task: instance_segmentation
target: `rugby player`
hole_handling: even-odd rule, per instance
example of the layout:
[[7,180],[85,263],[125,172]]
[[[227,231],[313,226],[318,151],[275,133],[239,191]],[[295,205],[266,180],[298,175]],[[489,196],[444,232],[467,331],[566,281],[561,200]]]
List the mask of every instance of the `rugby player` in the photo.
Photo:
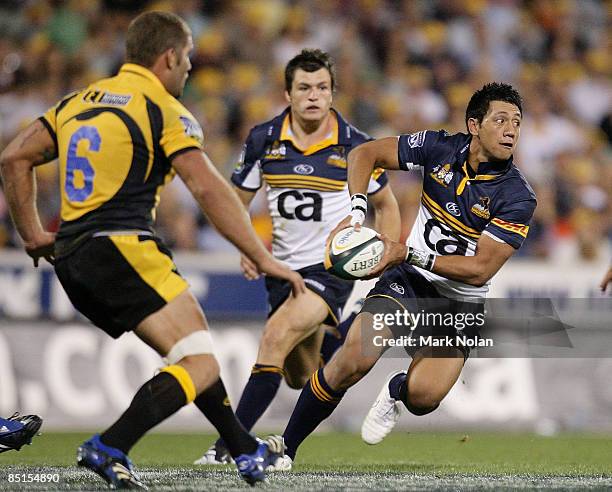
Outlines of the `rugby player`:
[[[524,242],[536,204],[534,192],[514,164],[512,156],[519,139],[522,116],[522,101],[517,91],[507,84],[490,83],[474,93],[467,107],[465,120],[468,132],[451,135],[443,131],[426,131],[382,139],[361,145],[348,156],[348,181],[354,211],[330,235],[351,224],[358,228],[364,219],[363,209],[367,209],[366,189],[369,177],[375,165],[392,170],[420,170],[424,176],[420,211],[405,245],[380,235],[385,244],[385,255],[371,276],[382,275],[366,298],[363,308],[351,327],[344,344],[326,366],[314,373],[303,389],[283,436],[287,447],[286,455],[277,461],[275,469],[289,469],[300,444],[336,407],[348,389],[364,377],[387,348],[375,346],[371,338],[375,314],[412,309],[418,299],[439,299],[449,309],[463,310],[467,306],[480,306],[488,290],[491,278]],[[422,346],[411,352],[412,360],[407,370],[392,374],[375,401],[362,426],[362,437],[367,443],[377,444],[389,433],[397,421],[402,403],[414,415],[425,415],[435,410],[457,380],[469,353],[465,347],[432,347]],[[397,336],[396,327],[388,325],[375,332],[390,337]]]
[[[340,279],[325,271],[323,266],[325,239],[334,226],[350,211],[350,197],[347,191],[347,156],[350,150],[371,139],[347,122],[332,106],[336,80],[334,64],[327,53],[316,49],[305,49],[288,62],[285,71],[285,97],[290,106],[272,120],[256,126],[250,131],[239,162],[231,178],[244,205],[248,208],[256,193],[264,184],[270,213],[273,223],[273,255],[304,278],[308,292],[296,297],[290,297],[290,285],[284,280],[266,278],[270,309],[259,347],[257,359],[235,413],[248,431],[252,428],[274,398],[283,377],[290,388],[301,389],[312,372],[321,366],[321,352],[329,356],[342,340],[324,332],[322,325],[337,327],[343,307],[351,293],[353,282]],[[380,169],[371,169],[365,190],[376,213],[376,227],[390,238],[399,240],[400,226],[399,208],[387,182],[387,175]],[[195,464],[224,464],[231,459],[219,439]],[[259,275],[252,261],[243,255],[241,265],[246,278],[255,279]],[[338,327],[341,333],[351,322]]]
[[[96,472],[113,488],[144,488],[127,455],[131,448],[147,431],[193,401],[223,437],[241,475],[248,483],[265,480],[264,468],[273,455],[267,444],[252,437],[234,416],[222,381],[204,314],[172,260],[170,253],[151,229],[161,189],[177,172],[212,223],[253,262],[255,270],[287,281],[297,295],[304,290],[303,279],[271,256],[254,232],[240,200],[203,152],[202,128],[179,101],[191,66],[189,54],[193,46],[189,27],[179,16],[162,12],[147,12],[133,19],[126,37],[126,62],[115,77],[101,80],[63,99],[12,141],[1,155],[1,169],[11,214],[29,255],[36,265],[42,256],[54,262],[56,274],[74,306],[114,339],[130,330],[163,357],[168,365],[139,389],[127,410],[111,427],[80,445],[77,455],[78,464]],[[42,228],[37,211],[34,168],[57,157],[60,167],[61,215],[62,221],[57,237]]]

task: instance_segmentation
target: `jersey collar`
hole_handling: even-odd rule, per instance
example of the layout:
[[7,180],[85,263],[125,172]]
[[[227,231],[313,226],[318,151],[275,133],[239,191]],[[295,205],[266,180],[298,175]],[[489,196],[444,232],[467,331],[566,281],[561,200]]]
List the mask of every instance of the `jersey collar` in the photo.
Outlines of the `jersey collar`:
[[513,163],[512,155],[507,161],[495,162],[480,162],[478,166],[478,171],[476,172],[468,165],[467,160],[470,142],[472,137],[468,136],[465,145],[460,149],[458,162],[463,162],[461,169],[463,176],[457,188],[457,194],[460,195],[463,191],[468,181],[488,181],[493,180],[507,172],[511,167]]
[[310,155],[329,146],[338,144],[339,125],[338,118],[338,114],[332,108],[331,112],[333,117],[332,124],[332,130],[324,139],[312,145],[305,149],[300,148],[295,141],[293,133],[290,124],[290,111],[284,116],[279,139],[282,140],[291,142],[294,147],[299,150],[305,155]]
[[158,87],[167,92],[165,88],[161,82],[155,74],[151,71],[143,66],[137,64],[131,63],[126,63],[121,66],[119,73],[129,73],[136,74],[145,78],[151,82]]

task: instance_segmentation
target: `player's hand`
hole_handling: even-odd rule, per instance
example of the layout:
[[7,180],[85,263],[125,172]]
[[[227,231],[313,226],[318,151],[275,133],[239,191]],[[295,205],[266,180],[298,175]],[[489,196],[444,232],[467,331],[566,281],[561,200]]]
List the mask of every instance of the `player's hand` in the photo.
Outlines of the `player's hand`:
[[612,283],[612,267],[610,267],[600,284],[601,292],[605,292],[609,283]]
[[274,259],[271,256],[263,260],[257,267],[258,271],[267,275],[285,280],[291,283],[294,296],[305,293],[306,291],[304,280],[300,274],[290,269],[285,265]]
[[[334,236],[340,231],[351,227],[351,220],[352,216],[348,215],[331,231],[326,240],[326,248],[328,248]],[[357,223],[354,227],[355,230],[358,231],[361,229],[361,225]]]
[[43,231],[42,233],[31,241],[24,244],[25,251],[33,260],[34,266],[38,267],[40,258],[45,258],[49,263],[53,265],[55,261],[54,250],[55,238],[56,234],[51,232]]
[[251,280],[256,280],[260,277],[260,273],[256,266],[254,262],[244,255],[241,255],[240,265],[243,273],[246,279]]
[[387,269],[399,264],[405,260],[407,251],[407,246],[402,243],[394,241],[389,238],[384,234],[379,234],[378,237],[384,244],[384,250],[382,259],[378,264],[365,279],[370,279],[378,277]]

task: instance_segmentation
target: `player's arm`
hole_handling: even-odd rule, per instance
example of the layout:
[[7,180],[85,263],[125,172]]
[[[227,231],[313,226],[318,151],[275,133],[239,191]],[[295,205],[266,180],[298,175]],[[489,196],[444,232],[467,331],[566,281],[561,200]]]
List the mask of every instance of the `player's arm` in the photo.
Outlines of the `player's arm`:
[[41,257],[45,257],[48,261],[53,262],[53,254],[55,234],[45,231],[41,223],[36,206],[36,185],[34,167],[48,162],[57,157],[57,151],[55,142],[46,127],[40,120],[36,120],[16,136],[8,145],[0,156],[0,170],[4,186],[4,190],[11,216],[19,234],[23,241],[26,252],[34,259],[34,266],[38,266],[38,262]]
[[205,153],[198,149],[191,149],[177,155],[172,161],[173,166],[215,228],[256,264],[258,270],[269,275],[285,279],[291,282],[295,293],[304,292],[305,288],[302,277],[275,260],[267,250],[252,228],[249,217],[240,199],[232,189],[229,183],[221,176]]
[[[367,193],[369,181],[375,167],[394,170],[400,169],[398,159],[398,137],[387,137],[377,140],[369,141],[358,146],[348,154],[347,162],[348,178],[347,177],[349,191],[351,198],[351,214],[340,222],[331,232],[328,237],[328,243],[337,232],[352,225],[358,230],[365,219],[368,204]],[[379,214],[376,214],[376,227],[382,226],[382,230],[388,230],[394,237],[399,238],[399,224],[397,233],[394,232],[396,226],[392,224],[383,225],[379,223]],[[399,222],[399,208],[397,218]]]
[[516,249],[510,245],[496,240],[487,235],[482,234],[478,241],[475,256],[469,256],[452,255],[444,256],[436,256],[435,262],[432,269],[432,272],[449,279],[462,282],[471,285],[479,287],[487,283],[499,270],[503,265],[514,253]]
[[375,214],[375,230],[398,242],[401,232],[401,223],[399,207],[396,199],[389,184],[382,189],[369,197],[369,202],[373,207]]
[[[241,253],[240,266],[245,277],[249,280],[255,280],[259,278],[259,272],[256,265],[245,255]],[[248,213],[250,204],[257,193],[234,186],[234,189]]]
[[406,261],[412,264],[431,271],[446,278],[479,287],[487,283],[513,254],[516,250],[513,246],[496,240],[484,233],[478,240],[475,256],[449,255],[441,255],[437,256],[413,249],[405,245],[382,237],[385,244],[385,254],[378,266],[371,273],[369,278],[377,277],[385,270]]

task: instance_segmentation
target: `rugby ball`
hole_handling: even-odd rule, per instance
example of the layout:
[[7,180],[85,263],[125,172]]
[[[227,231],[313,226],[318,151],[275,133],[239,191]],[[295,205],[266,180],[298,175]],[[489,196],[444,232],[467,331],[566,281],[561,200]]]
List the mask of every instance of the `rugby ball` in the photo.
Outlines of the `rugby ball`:
[[339,231],[334,237],[326,250],[324,265],[329,272],[341,278],[349,280],[356,280],[367,276],[382,259],[384,251],[384,243],[378,237],[378,233],[373,229],[362,227],[358,233],[351,227]]

